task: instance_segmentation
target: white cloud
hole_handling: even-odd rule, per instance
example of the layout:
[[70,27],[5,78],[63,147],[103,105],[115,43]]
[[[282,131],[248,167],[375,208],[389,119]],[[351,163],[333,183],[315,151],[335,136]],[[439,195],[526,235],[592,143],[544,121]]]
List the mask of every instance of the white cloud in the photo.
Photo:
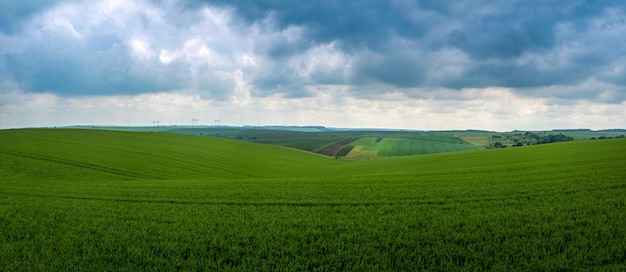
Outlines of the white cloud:
[[458,129],[483,129],[504,131],[518,129],[589,128],[596,129],[626,127],[626,103],[614,104],[603,104],[582,100],[570,105],[549,105],[545,99],[521,96],[505,88],[471,89],[450,92],[451,99],[430,98],[412,99],[399,92],[387,93],[385,99],[375,100],[352,97],[347,87],[337,86],[327,86],[311,89],[312,96],[301,98],[286,98],[279,94],[254,99],[248,95],[244,74],[237,72],[234,76],[239,83],[230,100],[224,101],[203,98],[195,93],[183,91],[121,96],[63,98],[50,93],[32,94],[14,91],[0,94],[0,101],[8,101],[0,106],[0,128],[31,126],[53,126],[82,124],[87,125],[152,125],[152,121],[159,120],[162,125],[175,124],[189,124],[192,118],[199,118],[201,124],[213,124],[213,120],[220,119],[222,124],[239,125],[321,125],[339,127],[361,127],[406,128],[433,130]]
[[141,59],[146,59],[151,58],[154,54],[147,43],[143,41],[138,39],[135,39],[130,41],[130,46],[133,54],[137,57]]
[[351,57],[337,49],[335,43],[333,42],[327,44],[322,44],[311,48],[302,54],[292,57],[289,61],[289,67],[295,70],[298,76],[305,84],[336,83],[345,82],[350,65]]
[[168,50],[161,49],[159,55],[159,60],[164,64],[168,64],[177,59],[177,54],[172,52],[166,51]]
[[245,80],[243,72],[240,69],[234,72],[233,76],[235,83],[234,88],[232,92],[231,100],[233,104],[241,106],[245,106],[249,105],[251,101],[250,88],[251,88]]

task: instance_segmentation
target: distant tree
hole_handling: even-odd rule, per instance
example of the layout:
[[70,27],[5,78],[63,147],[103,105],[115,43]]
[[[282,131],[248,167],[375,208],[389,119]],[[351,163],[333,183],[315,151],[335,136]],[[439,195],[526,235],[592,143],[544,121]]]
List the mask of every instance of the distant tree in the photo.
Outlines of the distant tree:
[[550,135],[543,137],[540,141],[540,143],[551,143],[558,142],[573,141],[573,138],[560,134],[556,135]]
[[494,145],[495,148],[502,148],[503,146],[501,142],[495,142]]

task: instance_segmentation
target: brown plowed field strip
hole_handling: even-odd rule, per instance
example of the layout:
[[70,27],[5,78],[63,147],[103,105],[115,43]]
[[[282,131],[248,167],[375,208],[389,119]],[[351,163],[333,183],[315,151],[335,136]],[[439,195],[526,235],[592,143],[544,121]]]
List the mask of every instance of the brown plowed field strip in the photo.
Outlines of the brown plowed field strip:
[[317,153],[328,156],[333,156],[344,146],[359,139],[361,137],[355,137],[353,138],[346,138],[330,144],[324,147],[317,152]]

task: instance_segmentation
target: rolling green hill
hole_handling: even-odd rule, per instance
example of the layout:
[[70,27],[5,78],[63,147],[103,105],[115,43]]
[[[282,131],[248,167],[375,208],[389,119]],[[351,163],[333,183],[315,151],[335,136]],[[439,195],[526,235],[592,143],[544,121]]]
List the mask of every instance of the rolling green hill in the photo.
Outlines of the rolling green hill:
[[615,139],[571,142],[503,149],[443,153],[359,161],[339,160],[293,149],[220,138],[145,132],[60,129],[0,130],[0,267],[6,270],[50,271],[55,270],[135,271],[140,270],[291,270],[377,270],[623,270],[626,266],[626,198],[626,139]]
[[199,178],[210,179],[221,178],[266,177],[279,173],[307,172],[303,160],[311,167],[327,163],[326,159],[316,155],[280,147],[263,145],[214,137],[198,137],[179,135],[168,135],[146,132],[122,132],[90,130],[55,129],[33,129],[31,130],[12,130],[2,131],[0,138],[2,144],[1,155],[7,158],[18,158],[28,163],[12,170],[19,170],[25,168],[41,169],[48,174],[52,170],[59,177],[74,176],[74,171],[89,173],[95,178],[99,177],[132,179],[137,178],[162,179]]

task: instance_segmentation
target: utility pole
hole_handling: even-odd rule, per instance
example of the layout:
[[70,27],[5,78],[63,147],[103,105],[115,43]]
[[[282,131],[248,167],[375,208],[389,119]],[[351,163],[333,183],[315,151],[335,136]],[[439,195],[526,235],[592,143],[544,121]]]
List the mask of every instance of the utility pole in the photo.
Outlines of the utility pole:
[[198,125],[198,119],[194,118],[193,120],[192,118],[192,126],[194,126]]
[[220,120],[217,120],[216,118],[215,122],[215,126],[218,127],[219,127],[220,123]]

